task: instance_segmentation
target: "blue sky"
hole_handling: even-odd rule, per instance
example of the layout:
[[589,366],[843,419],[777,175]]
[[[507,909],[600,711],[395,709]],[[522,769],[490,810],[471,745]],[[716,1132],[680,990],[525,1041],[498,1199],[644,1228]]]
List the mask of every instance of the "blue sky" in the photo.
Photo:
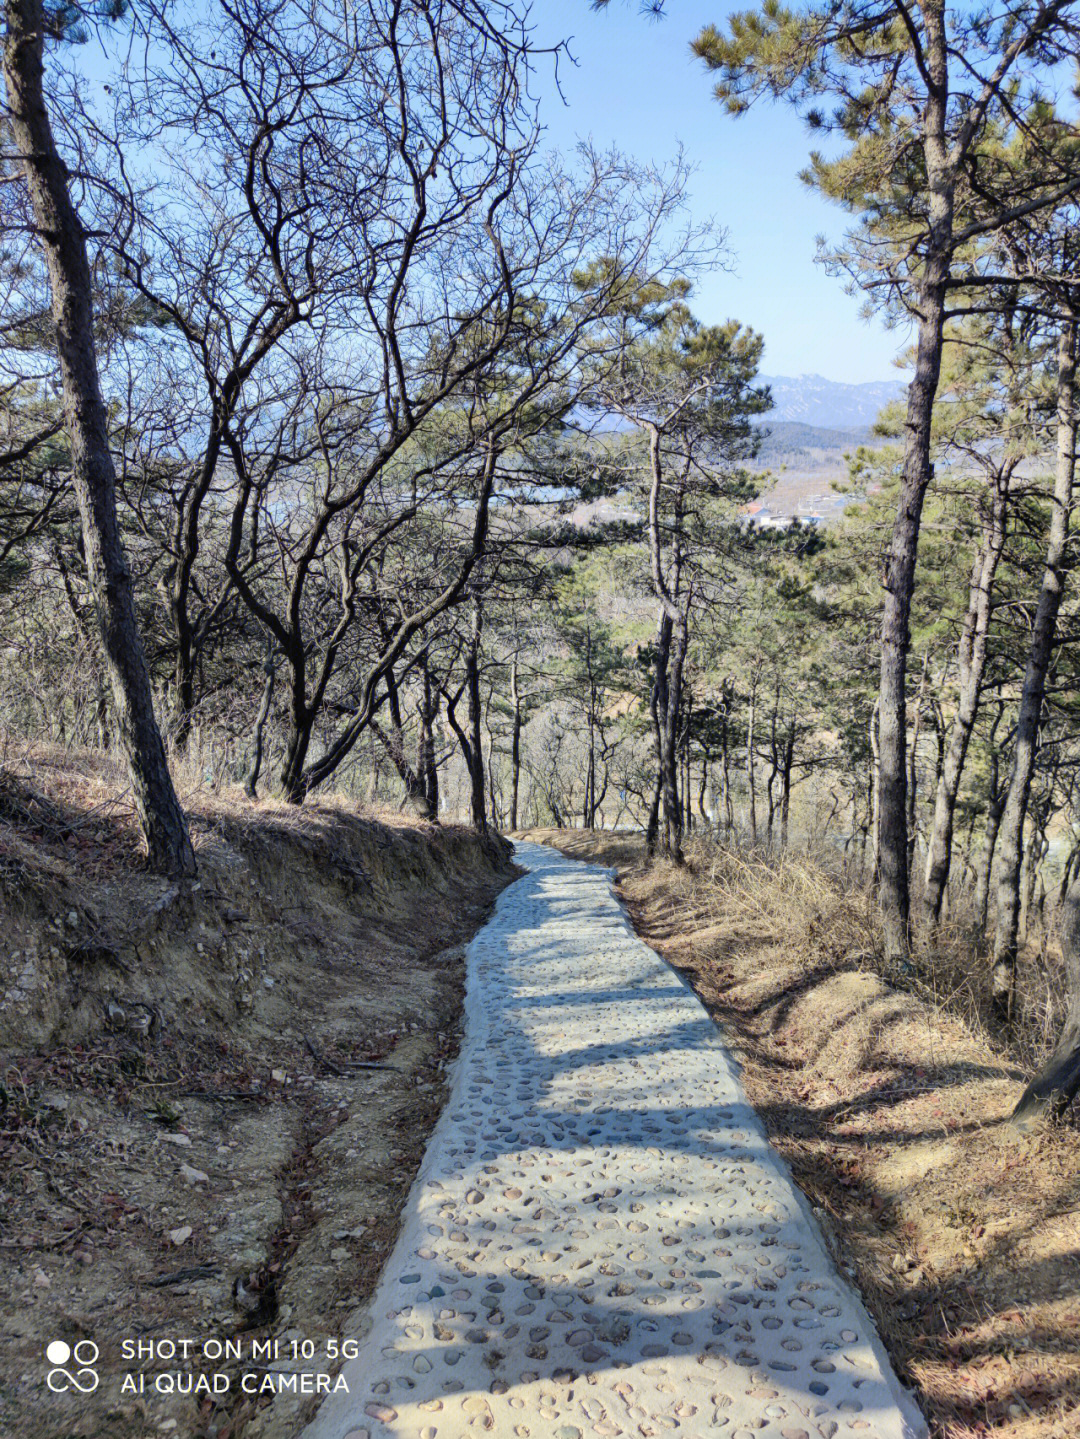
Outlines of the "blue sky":
[[690,54],[690,41],[707,21],[718,23],[732,6],[693,0],[669,0],[666,17],[657,21],[640,15],[634,0],[614,0],[604,12],[591,11],[588,0],[538,0],[532,15],[540,41],[569,36],[578,66],[559,66],[565,106],[546,72],[538,77],[544,102],[542,114],[553,144],[564,149],[585,136],[643,159],[669,160],[680,143],[693,169],[691,204],[695,216],[714,216],[728,231],[735,273],[719,273],[699,287],[694,309],[707,323],[735,317],[763,333],[767,345],[762,370],[768,374],[817,373],[835,381],[855,382],[898,378],[892,363],[906,336],[859,318],[859,302],[814,262],[816,235],[842,235],[846,216],[806,189],[797,178],[812,145],[802,124],[791,110],[778,105],[758,106],[736,121],[713,99],[711,76]]

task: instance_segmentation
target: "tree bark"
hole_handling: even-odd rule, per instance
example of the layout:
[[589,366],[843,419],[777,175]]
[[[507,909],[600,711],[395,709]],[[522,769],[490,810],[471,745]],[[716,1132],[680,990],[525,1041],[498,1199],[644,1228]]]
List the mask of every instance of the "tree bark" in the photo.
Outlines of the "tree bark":
[[428,816],[434,823],[438,823],[439,801],[438,772],[435,753],[434,723],[438,712],[439,696],[432,684],[428,655],[425,651],[421,659],[422,687],[420,706],[420,723],[418,739],[417,764],[426,800]]
[[877,883],[880,870],[880,763],[878,719],[879,713],[879,699],[872,708],[869,726],[870,768],[870,822],[872,846],[871,851],[871,870],[873,882]]
[[924,908],[928,924],[935,928],[940,921],[943,901],[950,870],[956,805],[963,769],[978,710],[992,608],[993,584],[1004,545],[1011,467],[998,474],[981,544],[972,567],[968,606],[958,648],[959,690],[957,712],[951,725],[942,770],[937,787],[934,816],[928,846],[924,890]]
[[244,789],[249,798],[253,799],[257,798],[257,788],[262,765],[265,727],[269,716],[276,674],[273,637],[267,635],[267,652],[263,667],[265,678],[262,696],[253,731],[253,751],[251,763],[244,782]]
[[914,707],[914,714],[908,758],[907,797],[907,846],[909,875],[912,866],[917,835],[918,749],[931,654],[927,653],[924,657],[920,680]]
[[[993,792],[987,810],[984,831],[983,852],[977,874],[975,891],[973,900],[976,928],[980,935],[984,935],[988,923],[990,886],[997,842],[1006,794]],[[993,784],[996,790],[996,764]]]
[[941,368],[947,288],[951,268],[954,221],[955,164],[948,141],[948,65],[945,6],[924,6],[927,101],[923,118],[923,157],[926,168],[927,202],[927,240],[916,298],[917,332],[915,372],[908,389],[904,457],[897,512],[884,574],[885,599],[882,619],[878,730],[880,765],[878,789],[879,895],[887,959],[905,958],[910,939],[909,882],[906,795],[906,673],[919,532],[925,494],[931,479],[932,414]]
[[755,742],[756,703],[758,678],[755,672],[748,702],[748,713],[745,761],[748,791],[749,815],[751,842],[756,845],[758,836],[755,783],[754,750]]
[[666,704],[663,719],[663,751],[661,763],[661,784],[663,803],[663,852],[678,864],[682,863],[683,812],[680,802],[678,778],[678,754],[683,672],[689,637],[685,616],[680,613],[672,627],[666,686]]
[[43,59],[44,21],[40,0],[7,0],[4,70],[11,130],[26,181],[37,234],[45,255],[51,291],[51,310],[61,373],[65,426],[70,444],[73,484],[80,512],[87,569],[122,744],[128,763],[135,806],[151,869],[173,878],[193,877],[197,868],[184,814],[177,800],[154,712],[150,681],[136,621],[131,576],[119,533],[107,416],[97,365],[90,270],[83,227],[69,195],[67,172],[56,147],[44,93]]
[[471,818],[473,826],[479,833],[485,834],[487,829],[484,765],[481,728],[480,665],[480,646],[483,622],[480,596],[474,596],[469,643],[466,653],[466,680],[472,761],[469,766],[471,785]]
[[515,655],[511,669],[511,694],[512,716],[511,751],[511,796],[510,827],[511,831],[517,831],[518,825],[519,791],[520,785],[522,720],[518,673],[518,661]]
[[781,797],[781,848],[786,851],[789,841],[789,825],[791,784],[796,738],[796,721],[793,714],[789,723],[782,754],[781,775],[782,784]]
[[1075,383],[1077,324],[1072,318],[1062,326],[1058,341],[1057,412],[1057,456],[1054,494],[1044,571],[1036,609],[1018,715],[1014,757],[998,841],[996,877],[997,916],[991,984],[993,1010],[997,1018],[1006,1023],[1012,1018],[1018,945],[1022,844],[1043,709],[1046,681],[1054,648],[1058,615],[1064,592],[1076,459]]
[[[882,624],[878,726],[879,767],[878,792],[878,881],[886,957],[894,960],[906,957],[910,941],[909,872],[908,868],[906,674],[910,635],[910,618],[922,507],[931,475],[931,417],[940,371],[948,257],[930,252],[920,295],[916,371],[908,392],[905,456],[898,507],[885,573],[885,600]],[[945,203],[945,197],[936,193],[931,183],[931,215]],[[952,196],[949,190],[947,204],[951,232]]]
[[403,806],[420,818],[430,819],[429,800],[422,770],[413,770],[406,756],[404,731],[397,680],[391,667],[384,677],[387,694],[387,709],[390,724],[389,733],[383,731],[375,720],[371,721],[372,728],[382,741],[404,785],[405,795]]

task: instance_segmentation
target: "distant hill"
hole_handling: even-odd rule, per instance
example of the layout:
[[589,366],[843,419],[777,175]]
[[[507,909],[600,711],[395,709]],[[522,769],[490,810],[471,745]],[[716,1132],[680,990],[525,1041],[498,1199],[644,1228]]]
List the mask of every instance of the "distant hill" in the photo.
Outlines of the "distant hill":
[[[849,384],[829,380],[817,375],[804,375],[797,377],[762,375],[760,379],[771,386],[774,408],[762,421],[771,428],[788,423],[839,431],[866,430],[872,426],[879,412],[887,403],[901,397],[905,390],[904,382],[895,380]],[[849,435],[844,443],[852,443]]]
[[841,454],[852,450],[859,445],[875,443],[875,439],[869,427],[851,428],[829,428],[798,422],[775,420],[771,414],[761,418],[760,429],[765,432],[758,458],[767,463],[784,456],[822,452]]

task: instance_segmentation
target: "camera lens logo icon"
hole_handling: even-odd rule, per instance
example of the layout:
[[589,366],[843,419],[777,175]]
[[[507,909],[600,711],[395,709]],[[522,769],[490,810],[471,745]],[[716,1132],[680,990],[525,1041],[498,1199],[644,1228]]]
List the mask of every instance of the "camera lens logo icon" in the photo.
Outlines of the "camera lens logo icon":
[[[49,1343],[45,1352],[47,1360],[51,1366],[46,1379],[47,1386],[51,1392],[58,1394],[74,1390],[84,1394],[94,1393],[101,1379],[95,1369],[100,1350],[94,1341],[82,1340],[71,1346],[60,1339]],[[75,1365],[74,1370],[66,1367],[70,1362]]]

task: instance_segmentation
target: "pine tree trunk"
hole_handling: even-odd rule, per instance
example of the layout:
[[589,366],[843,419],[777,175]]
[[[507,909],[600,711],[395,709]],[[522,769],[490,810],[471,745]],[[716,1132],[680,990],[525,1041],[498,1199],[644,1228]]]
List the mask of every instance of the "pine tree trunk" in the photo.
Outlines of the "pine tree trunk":
[[[730,762],[728,724],[728,708],[730,701],[730,692],[725,688],[721,695],[722,710],[720,735],[722,800],[721,810],[726,834],[730,837],[734,822],[734,812],[730,784]],[[717,829],[719,834],[721,820],[718,812]]]
[[[906,674],[910,637],[910,618],[922,507],[931,475],[931,417],[940,373],[948,260],[947,252],[929,250],[919,297],[918,339],[915,374],[908,390],[905,455],[897,512],[884,576],[885,598],[882,626],[878,727],[879,766],[878,795],[878,881],[886,957],[895,960],[907,955],[909,944],[909,880],[907,820],[907,773]],[[931,182],[931,223],[943,204],[947,205],[947,229],[951,235],[952,196],[936,193]],[[946,216],[937,214],[939,229]]]
[[[976,928],[979,935],[985,935],[989,913],[989,895],[997,842],[1004,805],[1005,794],[993,794],[988,805],[984,830],[983,851],[977,873],[976,886],[973,900]],[[996,773],[993,780],[996,786]]]
[[677,863],[682,862],[682,813],[679,794],[678,771],[678,747],[682,675],[688,640],[685,621],[668,626],[669,641],[665,653],[664,703],[660,713],[661,724],[660,735],[661,744],[660,771],[663,818],[662,851]]
[[983,538],[972,568],[968,607],[958,649],[959,687],[958,708],[950,729],[942,770],[937,787],[934,816],[928,848],[924,892],[925,917],[932,928],[939,923],[950,869],[956,805],[965,759],[977,715],[992,609],[992,590],[1005,539],[1010,473],[999,474]]
[[511,795],[510,828],[512,832],[518,829],[518,816],[521,758],[520,750],[522,725],[520,696],[518,682],[518,662],[515,655],[511,670],[511,701],[513,714],[511,744]]
[[128,762],[134,802],[151,869],[176,879],[195,875],[196,865],[185,818],[175,793],[153,707],[151,686],[136,622],[131,575],[120,539],[106,409],[101,390],[95,346],[91,280],[84,231],[68,192],[68,174],[57,150],[45,101],[43,74],[43,15],[39,0],[7,0],[4,71],[11,130],[28,189],[36,230],[46,258],[51,292],[51,309],[60,366],[66,429],[70,445],[73,485],[80,513],[87,569],[122,745]]
[[668,763],[667,743],[665,729],[668,706],[668,672],[672,633],[672,620],[663,608],[658,619],[655,667],[650,694],[650,712],[653,725],[656,760],[656,793],[650,811],[646,832],[646,847],[648,855],[654,855],[659,845],[659,825],[661,806],[666,800],[670,787],[665,768]]
[[485,800],[485,781],[481,729],[480,668],[480,648],[483,620],[480,598],[474,597],[470,640],[466,655],[466,668],[468,711],[472,759],[469,766],[471,785],[471,819],[473,827],[483,835],[487,829],[487,818]]
[[776,806],[775,785],[779,772],[779,758],[777,736],[777,724],[779,697],[777,693],[771,713],[770,724],[770,767],[766,785],[767,815],[766,842],[768,847],[772,847]]
[[757,844],[757,817],[755,783],[754,760],[757,683],[756,674],[752,683],[748,706],[747,734],[746,745],[746,771],[748,791],[750,834],[752,844]]
[[880,870],[880,773],[878,727],[879,701],[875,701],[871,714],[869,728],[870,766],[870,825],[872,846],[871,851],[871,870],[873,882],[877,884]]
[[927,685],[930,657],[928,652],[924,658],[914,709],[914,717],[908,755],[907,804],[907,838],[909,875],[912,866],[917,835],[917,811],[918,777],[917,762],[923,710]]
[[781,775],[782,779],[781,808],[781,848],[786,851],[789,841],[789,826],[791,783],[795,749],[796,723],[793,716],[790,721],[783,752]]
[[996,874],[997,917],[991,983],[993,1011],[1002,1023],[1011,1020],[1018,946],[1022,844],[1037,748],[1047,676],[1054,648],[1058,615],[1064,591],[1076,458],[1075,372],[1077,327],[1074,320],[1063,325],[1058,345],[1057,412],[1057,458],[1054,495],[1044,572],[1037,604],[1019,708],[1013,766],[999,834]]

